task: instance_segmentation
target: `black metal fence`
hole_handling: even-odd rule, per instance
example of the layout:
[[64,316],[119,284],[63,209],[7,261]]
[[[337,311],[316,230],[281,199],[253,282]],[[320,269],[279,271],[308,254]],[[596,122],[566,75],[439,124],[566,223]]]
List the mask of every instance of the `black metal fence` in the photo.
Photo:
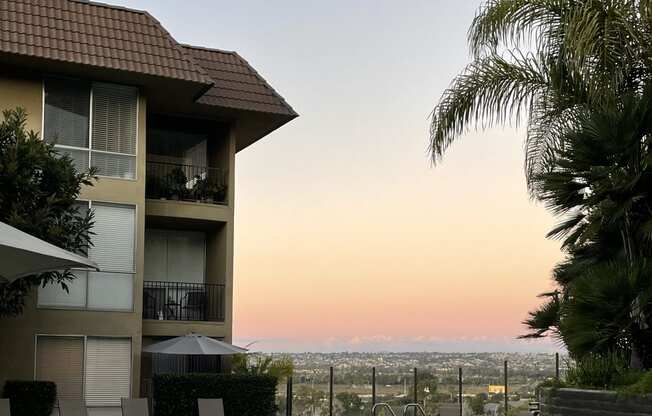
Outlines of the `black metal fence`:
[[221,284],[192,283],[155,281],[145,281],[143,292],[143,319],[169,320],[180,321],[210,321],[219,322],[224,321],[225,309],[225,287]]
[[[375,414],[398,415],[435,414],[430,407],[426,405],[428,398],[424,392],[432,378],[427,373],[414,368],[405,373],[405,390],[397,399],[388,397],[387,393],[378,393],[378,387],[388,387],[377,381],[377,369],[373,366],[369,371],[370,386],[368,386],[370,394],[366,403],[359,401],[356,405],[364,404],[364,406],[353,408],[335,404],[335,394],[337,390],[334,368],[328,367],[325,389],[321,391],[313,389],[309,392],[303,387],[304,392],[295,392],[295,385],[300,377],[288,377],[285,383],[281,398],[278,415],[291,416],[295,415],[306,416],[339,416],[346,415],[375,416]],[[506,359],[501,368],[496,370],[499,375],[500,383],[493,386],[497,391],[493,409],[488,409],[486,414],[507,414],[536,416],[540,415],[537,395],[532,395],[525,404],[520,403],[520,409],[514,409],[513,397],[520,397],[519,392],[512,392],[513,374]],[[460,367],[454,370],[455,387],[446,403],[440,403],[437,412],[441,410],[443,414],[464,416],[469,413],[470,396],[466,390],[469,386],[478,387],[467,383],[467,371]],[[553,379],[560,380],[560,354],[554,354],[554,368],[537,382]],[[317,394],[321,397],[314,401],[307,407],[296,407],[301,398],[301,394]],[[301,380],[302,387],[306,385],[306,380]],[[360,390],[359,384],[353,388]],[[373,412],[378,407],[379,412]],[[353,401],[348,405],[353,405]]]
[[224,169],[201,166],[148,161],[146,165],[146,197],[154,199],[166,199],[218,204],[227,204],[228,174]]

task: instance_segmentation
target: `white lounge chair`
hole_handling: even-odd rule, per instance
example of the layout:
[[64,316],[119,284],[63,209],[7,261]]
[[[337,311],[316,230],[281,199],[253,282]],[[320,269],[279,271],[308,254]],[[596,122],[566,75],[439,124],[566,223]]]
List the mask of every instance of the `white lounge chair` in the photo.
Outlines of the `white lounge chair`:
[[203,399],[199,398],[198,401],[199,416],[224,416],[223,402],[222,399]]
[[10,416],[10,403],[9,399],[0,399],[0,416]]
[[121,401],[122,416],[149,416],[148,403],[147,398],[140,398],[134,399],[122,398]]
[[59,416],[88,416],[87,411],[85,404],[81,401],[77,400],[58,400],[59,408]]

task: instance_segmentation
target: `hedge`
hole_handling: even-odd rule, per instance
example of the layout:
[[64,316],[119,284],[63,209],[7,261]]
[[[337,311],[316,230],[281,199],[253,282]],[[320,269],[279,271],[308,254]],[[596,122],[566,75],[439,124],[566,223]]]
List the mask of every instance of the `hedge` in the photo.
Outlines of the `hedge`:
[[3,397],[10,399],[11,413],[12,416],[51,416],[55,404],[57,392],[55,383],[46,381],[7,381],[4,386],[3,393]]
[[198,416],[197,398],[223,398],[225,416],[275,416],[276,408],[275,401],[277,381],[276,377],[264,376],[217,374],[198,374],[176,375],[154,375],[153,382],[154,416]]

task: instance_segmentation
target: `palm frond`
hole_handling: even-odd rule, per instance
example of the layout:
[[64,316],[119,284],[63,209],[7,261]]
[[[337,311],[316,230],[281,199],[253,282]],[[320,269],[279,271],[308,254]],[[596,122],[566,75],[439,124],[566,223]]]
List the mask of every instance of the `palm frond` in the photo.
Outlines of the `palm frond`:
[[495,54],[483,58],[470,64],[453,82],[451,87],[446,90],[431,115],[430,138],[430,151],[434,163],[440,158],[456,136],[464,132],[471,127],[486,127],[512,119],[518,120],[522,112],[530,106],[532,100],[540,90],[546,87],[547,83],[541,63],[532,56],[512,55],[509,60]]
[[558,292],[552,292],[539,295],[550,299],[547,302],[534,311],[529,313],[529,317],[522,323],[531,331],[526,334],[519,336],[520,339],[532,339],[543,338],[551,333],[556,334],[559,325],[560,309],[561,305]]
[[469,46],[473,55],[477,58],[489,53],[496,53],[500,45],[518,47],[522,42],[539,38],[542,32],[549,32],[561,23],[564,11],[573,1],[560,0],[489,0],[480,8],[473,21],[469,31],[468,38]]

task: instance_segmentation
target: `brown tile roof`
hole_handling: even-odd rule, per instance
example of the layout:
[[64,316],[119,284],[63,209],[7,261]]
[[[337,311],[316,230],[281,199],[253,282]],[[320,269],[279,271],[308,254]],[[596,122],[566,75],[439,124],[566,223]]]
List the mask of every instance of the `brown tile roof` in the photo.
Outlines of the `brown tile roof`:
[[212,81],[202,68],[195,64],[184,48],[177,43],[158,21],[146,12],[79,0],[0,0],[0,52],[87,65],[103,68],[134,72],[210,85]]
[[214,86],[198,99],[198,103],[236,109],[284,115],[294,117],[298,115],[293,109],[257,72],[248,62],[235,52],[183,45],[192,56],[197,64],[203,67],[214,81]]
[[197,99],[197,103],[224,108],[258,112],[282,116],[285,121],[298,116],[291,106],[237,53],[178,44],[158,21],[147,12],[83,0],[0,0],[0,53],[30,58],[91,66],[95,68],[122,71],[196,83],[206,92]]

